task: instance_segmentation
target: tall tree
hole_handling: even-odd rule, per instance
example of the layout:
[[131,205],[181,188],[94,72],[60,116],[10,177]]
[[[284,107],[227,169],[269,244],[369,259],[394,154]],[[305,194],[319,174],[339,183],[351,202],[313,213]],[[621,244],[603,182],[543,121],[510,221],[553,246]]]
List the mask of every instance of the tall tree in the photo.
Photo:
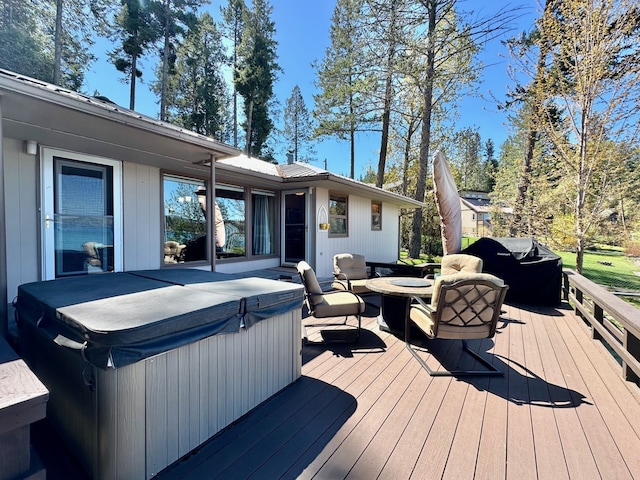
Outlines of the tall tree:
[[[223,31],[231,43],[231,53],[230,58],[232,71],[236,70],[238,63],[238,50],[243,36],[245,13],[246,8],[244,0],[228,0],[227,7],[221,7],[221,11],[223,19]],[[238,147],[238,94],[236,86],[234,81],[232,94],[233,102],[233,143],[234,147]]]
[[142,77],[143,73],[139,66],[139,61],[160,37],[161,31],[157,18],[150,3],[137,0],[121,0],[122,7],[116,18],[115,31],[111,34],[112,40],[120,43],[116,48],[107,54],[118,71],[122,72],[125,76],[124,82],[130,84],[130,109],[135,110],[136,80]]
[[274,22],[271,19],[272,7],[267,0],[253,0],[252,9],[245,11],[245,27],[240,45],[238,50],[239,58],[237,66],[234,72],[234,83],[239,95],[243,97],[244,104],[246,137],[244,150],[247,155],[260,157],[266,141],[274,125],[269,113],[269,103],[273,96],[273,87],[276,77],[276,72],[280,70],[277,60]]
[[[195,25],[187,32],[183,42],[178,47],[176,54],[177,58],[175,70],[169,77],[167,84],[167,119],[188,129],[204,135],[213,137],[221,141],[229,141],[230,121],[228,109],[229,97],[226,84],[222,72],[226,60],[221,34],[210,14],[205,12],[200,16]],[[160,86],[156,83],[153,88],[157,92]]]
[[[417,200],[424,201],[431,146],[434,108],[456,99],[464,88],[468,89],[478,74],[478,67],[473,60],[480,44],[496,37],[501,34],[513,15],[509,12],[501,9],[489,17],[464,21],[465,18],[472,18],[471,14],[457,11],[457,0],[420,0],[415,7],[416,20],[415,25],[419,25],[416,40],[411,46],[411,51],[421,59],[422,69],[413,68],[410,72],[421,72],[416,81],[422,93],[422,125],[416,195]],[[411,244],[409,254],[414,257],[418,257],[421,249],[421,232],[423,221],[423,211],[417,210],[413,218]]]
[[316,106],[314,116],[318,123],[315,132],[315,137],[334,136],[342,140],[348,140],[350,144],[350,177],[355,179],[355,136],[357,131],[365,131],[373,129],[372,125],[375,120],[375,110],[368,101],[368,93],[373,89],[375,81],[366,67],[365,40],[362,11],[362,0],[337,0],[330,29],[330,44],[320,65],[316,65],[317,71],[316,85],[320,93],[314,96]]
[[584,254],[590,230],[600,218],[605,200],[612,195],[617,171],[628,159],[623,153],[633,151],[629,146],[636,145],[640,138],[638,120],[640,101],[640,17],[636,0],[568,0],[554,1],[554,15],[550,20],[549,33],[553,47],[551,58],[539,87],[547,92],[547,102],[560,106],[560,123],[549,108],[542,109],[536,122],[555,148],[555,153],[561,162],[563,179],[571,181],[565,186],[573,211],[576,258],[576,270],[582,272]]
[[308,162],[313,159],[314,151],[311,145],[313,130],[311,118],[298,85],[295,85],[290,96],[287,100],[284,112],[284,134],[286,141],[288,150],[293,156],[294,161],[302,160]]
[[106,34],[107,20],[112,13],[111,2],[107,0],[49,0],[55,4],[55,19],[51,27],[53,34],[54,64],[54,83],[78,91],[83,84],[85,72],[95,60],[95,55],[90,51],[95,42],[95,36]]
[[46,5],[39,3],[32,4],[19,0],[0,0],[0,50],[0,68],[9,70],[49,82],[53,82],[53,70],[54,58],[42,19],[46,14]]
[[196,10],[204,3],[208,3],[208,0],[162,0],[161,4],[156,2],[156,12],[162,45],[160,49],[161,66],[159,70],[160,96],[160,120],[166,120],[167,114],[167,93],[169,76],[174,70],[177,56],[176,52],[180,41],[186,33],[196,22]]

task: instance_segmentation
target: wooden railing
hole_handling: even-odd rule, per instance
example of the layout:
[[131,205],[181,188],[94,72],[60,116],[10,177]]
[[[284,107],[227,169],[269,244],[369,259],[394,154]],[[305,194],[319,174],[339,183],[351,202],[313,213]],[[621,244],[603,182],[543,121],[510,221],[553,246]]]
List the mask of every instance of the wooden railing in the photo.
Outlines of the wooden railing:
[[612,293],[572,270],[563,269],[563,289],[564,299],[569,301],[578,316],[585,320],[591,326],[592,338],[605,341],[621,360],[623,378],[634,383],[640,383],[640,310],[619,298]]

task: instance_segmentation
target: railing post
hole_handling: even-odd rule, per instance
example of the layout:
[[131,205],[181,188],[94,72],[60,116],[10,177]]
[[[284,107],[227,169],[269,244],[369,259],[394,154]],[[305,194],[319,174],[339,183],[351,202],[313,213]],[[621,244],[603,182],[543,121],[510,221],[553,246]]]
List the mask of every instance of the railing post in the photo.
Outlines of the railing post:
[[[594,302],[594,308],[593,315],[596,321],[602,325],[604,324],[604,313],[602,307],[598,304]],[[592,334],[592,338],[596,340],[601,340],[604,338],[598,332],[596,328],[591,328]]]
[[[640,361],[640,340],[627,330],[625,330],[624,341],[624,347],[636,360]],[[640,382],[640,377],[623,361],[622,363],[623,377],[627,380],[636,383]]]

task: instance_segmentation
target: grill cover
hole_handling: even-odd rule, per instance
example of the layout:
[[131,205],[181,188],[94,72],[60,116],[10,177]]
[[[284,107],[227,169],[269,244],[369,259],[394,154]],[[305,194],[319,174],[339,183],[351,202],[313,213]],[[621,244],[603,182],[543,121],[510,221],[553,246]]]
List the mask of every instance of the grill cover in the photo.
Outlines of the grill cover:
[[562,268],[562,258],[532,238],[480,238],[461,252],[479,257],[483,260],[483,272],[491,273],[503,279],[509,286],[506,297],[506,302],[553,306],[560,304],[561,300]]

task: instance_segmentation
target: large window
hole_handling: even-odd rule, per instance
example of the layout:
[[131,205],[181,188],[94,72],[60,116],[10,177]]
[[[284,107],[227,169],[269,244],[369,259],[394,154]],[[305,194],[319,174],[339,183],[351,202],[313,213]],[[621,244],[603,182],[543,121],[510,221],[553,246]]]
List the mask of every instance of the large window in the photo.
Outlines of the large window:
[[348,236],[348,202],[346,196],[334,193],[330,193],[329,196],[329,236]]
[[276,241],[276,197],[273,191],[251,190],[238,186],[223,184],[216,184],[214,211],[209,217],[214,224],[211,228],[207,228],[207,190],[204,180],[193,179],[167,174],[164,178],[164,209],[165,215],[164,264],[200,261],[208,261],[211,245],[208,240],[207,232],[214,231],[216,258],[220,259],[277,254]]
[[191,179],[170,175],[165,175],[163,184],[164,192],[164,219],[165,223],[164,244],[164,264],[179,263],[186,261],[202,261],[207,260],[207,229],[204,205],[199,202],[199,198],[205,190],[204,180]]

